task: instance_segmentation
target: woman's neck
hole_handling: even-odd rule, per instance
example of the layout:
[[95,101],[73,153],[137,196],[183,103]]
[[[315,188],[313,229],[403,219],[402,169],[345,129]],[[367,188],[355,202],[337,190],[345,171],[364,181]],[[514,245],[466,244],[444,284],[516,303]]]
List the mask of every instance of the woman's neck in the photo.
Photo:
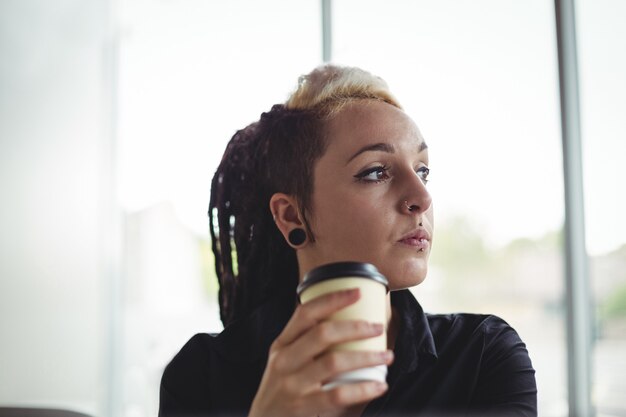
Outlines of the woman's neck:
[[388,292],[386,298],[386,306],[387,320],[386,324],[387,342],[387,349],[394,350],[398,329],[399,320],[397,310],[392,307],[391,302],[391,292]]

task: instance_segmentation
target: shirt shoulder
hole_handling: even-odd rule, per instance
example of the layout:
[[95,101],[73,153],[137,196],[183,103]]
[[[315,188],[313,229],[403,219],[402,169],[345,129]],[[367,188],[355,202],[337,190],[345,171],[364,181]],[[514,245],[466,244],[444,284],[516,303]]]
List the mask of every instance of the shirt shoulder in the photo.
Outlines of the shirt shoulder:
[[205,385],[212,373],[222,372],[224,368],[230,368],[230,364],[247,364],[258,361],[262,355],[263,351],[254,337],[250,329],[252,323],[242,320],[227,327],[222,332],[213,334],[199,333],[190,338],[165,368],[162,379],[162,387],[173,390],[172,386],[190,386],[194,380],[197,385]]
[[526,346],[515,329],[500,317],[493,315],[469,314],[448,314],[444,315],[427,315],[437,350],[443,356],[449,356],[469,353],[478,365],[474,377],[474,384],[471,407],[480,413],[476,415],[537,416],[536,399],[537,392],[534,370]]
[[[230,330],[219,335],[197,334],[191,338],[165,368],[161,381],[160,394],[159,417],[185,417],[226,415],[231,416],[245,415],[258,388],[263,369],[263,361],[242,356],[244,350],[255,350],[247,346],[243,351],[239,343],[241,336],[238,331],[235,336]],[[232,351],[228,354],[223,353],[229,346]]]
[[214,340],[214,336],[208,334],[200,333],[192,337],[173,358],[165,368],[161,379],[160,392],[160,403],[159,416],[185,415],[187,413],[205,409],[209,407],[206,401],[206,394],[209,384],[210,366]]
[[169,417],[225,414],[229,415],[239,415],[245,412],[251,403],[261,378],[270,344],[275,334],[281,330],[284,319],[272,306],[230,324],[219,334],[198,333],[186,343],[165,368],[161,381],[159,417]]
[[474,340],[484,343],[485,348],[492,347],[493,344],[515,344],[522,341],[516,331],[504,320],[496,315],[482,314],[457,313],[455,314],[426,314],[427,319],[436,345],[440,346],[451,343],[457,342],[462,343],[470,340]]

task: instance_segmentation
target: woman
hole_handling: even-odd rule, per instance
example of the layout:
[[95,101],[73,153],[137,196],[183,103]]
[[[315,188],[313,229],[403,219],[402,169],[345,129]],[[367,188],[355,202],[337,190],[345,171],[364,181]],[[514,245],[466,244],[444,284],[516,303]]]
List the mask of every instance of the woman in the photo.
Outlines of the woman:
[[[428,188],[428,147],[414,122],[405,114],[383,80],[356,68],[323,66],[300,78],[299,86],[284,105],[276,105],[258,121],[233,135],[213,180],[209,214],[220,293],[220,313],[226,329],[216,337],[205,334],[195,335],[168,365],[162,378],[160,416],[206,415],[297,416],[380,415],[537,415],[534,372],[524,344],[512,328],[498,317],[479,315],[426,315],[407,288],[419,284],[426,276],[433,232],[433,207]],[[388,279],[390,291],[387,297],[387,324],[354,321],[325,321],[331,314],[355,302],[360,295],[354,290],[324,296],[301,306],[297,301],[295,288],[309,270],[326,263],[347,260],[373,263]],[[342,385],[327,391],[322,388],[324,382],[345,371],[375,365],[389,365],[388,383],[366,382]],[[336,352],[328,349],[338,343],[380,335],[386,328],[388,343],[387,352]]]

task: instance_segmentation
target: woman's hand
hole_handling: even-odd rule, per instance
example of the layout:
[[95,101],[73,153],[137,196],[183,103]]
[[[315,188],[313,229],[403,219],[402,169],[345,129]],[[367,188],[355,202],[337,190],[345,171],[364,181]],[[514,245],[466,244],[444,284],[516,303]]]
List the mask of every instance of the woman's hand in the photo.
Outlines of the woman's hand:
[[357,301],[360,295],[357,288],[321,296],[303,305],[299,305],[283,331],[273,343],[270,349],[268,360],[261,383],[251,407],[249,417],[298,417],[313,416],[326,412],[337,412],[357,404],[365,403],[383,394],[387,388],[386,383],[372,381],[346,384],[329,390],[322,390],[323,384],[339,374],[348,371],[365,367],[390,364],[393,359],[392,351],[380,352],[328,351],[335,344],[381,335],[384,325],[357,321],[340,320],[334,321],[326,320],[335,312]]

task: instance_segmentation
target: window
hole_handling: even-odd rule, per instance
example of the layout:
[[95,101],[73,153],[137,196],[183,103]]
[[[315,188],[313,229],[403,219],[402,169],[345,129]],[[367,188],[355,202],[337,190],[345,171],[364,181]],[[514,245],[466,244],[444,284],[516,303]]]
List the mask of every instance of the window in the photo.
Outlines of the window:
[[595,2],[582,0],[577,2],[577,12],[581,99],[581,119],[583,143],[587,249],[590,254],[590,276],[595,315],[595,325],[593,353],[592,398],[599,416],[626,415],[626,385],[622,376],[626,371],[626,276],[626,221],[623,214],[626,210],[626,195],[623,191],[626,173],[622,159],[626,154],[626,144],[624,140],[626,105],[626,48],[626,32],[621,24],[626,18],[626,4],[618,1],[605,1]]

